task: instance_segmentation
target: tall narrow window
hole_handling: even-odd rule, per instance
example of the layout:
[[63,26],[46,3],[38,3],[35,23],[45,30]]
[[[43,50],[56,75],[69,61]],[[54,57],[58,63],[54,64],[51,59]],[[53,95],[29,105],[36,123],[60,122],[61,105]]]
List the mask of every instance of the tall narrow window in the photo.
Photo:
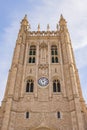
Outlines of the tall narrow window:
[[26,119],[30,118],[29,117],[29,112],[26,112]]
[[35,63],[35,57],[33,57],[33,61],[31,62]]
[[29,63],[32,63],[32,59],[33,58],[29,57]]
[[58,57],[55,57],[55,62],[58,63]]
[[33,92],[34,86],[34,81],[32,80],[28,80],[26,86],[26,92]]
[[36,53],[36,47],[37,46],[33,45],[31,47],[30,45],[29,56],[29,63],[35,63],[35,59],[36,55],[35,57]]
[[61,89],[60,84],[61,83],[57,82],[57,91],[60,92],[61,92]]
[[30,92],[33,92],[33,88],[34,84],[33,82],[31,83]]
[[51,48],[51,55],[52,63],[58,63],[58,53],[57,46],[56,45],[52,45]]
[[56,84],[57,83],[53,82],[53,92],[56,92]]
[[29,92],[29,82],[27,82],[26,88],[26,92]]
[[61,92],[61,88],[59,80],[54,80],[53,83],[53,92]]
[[55,61],[54,57],[52,57],[52,63],[56,62]]
[[57,112],[57,118],[61,119],[59,118],[61,118],[61,113],[59,112]]

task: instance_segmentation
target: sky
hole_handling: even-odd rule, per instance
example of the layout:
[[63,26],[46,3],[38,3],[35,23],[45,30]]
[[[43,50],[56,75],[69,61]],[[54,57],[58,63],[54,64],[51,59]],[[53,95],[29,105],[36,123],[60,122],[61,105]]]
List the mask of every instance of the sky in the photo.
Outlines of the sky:
[[18,33],[18,32],[20,28],[20,23],[24,16],[27,14],[29,23],[31,26],[31,31],[36,30],[39,23],[41,27],[41,30],[46,30],[48,23],[50,26],[50,30],[56,30],[56,25],[59,21],[61,13],[62,15],[63,13],[63,17],[66,19],[68,28],[70,35],[75,56],[76,63],[78,70],[80,78],[81,86],[84,98],[87,104],[87,57],[87,0],[6,0],[0,0],[0,103],[3,99],[3,98],[6,86],[7,79],[12,60],[14,48],[15,46]]

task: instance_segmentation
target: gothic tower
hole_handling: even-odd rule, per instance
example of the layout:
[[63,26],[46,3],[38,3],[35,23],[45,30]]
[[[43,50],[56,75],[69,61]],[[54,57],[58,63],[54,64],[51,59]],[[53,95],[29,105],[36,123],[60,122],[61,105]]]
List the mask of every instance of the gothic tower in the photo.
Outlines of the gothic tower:
[[25,16],[21,23],[21,26],[18,35],[15,48],[11,66],[8,77],[7,84],[3,101],[0,110],[0,130],[87,130],[87,110],[82,94],[79,77],[75,62],[73,51],[72,47],[69,33],[67,27],[66,21],[61,14],[61,16],[56,31],[50,31],[49,25],[47,25],[47,31],[40,31],[40,24],[37,31],[31,31],[29,22],[28,24],[27,16]]

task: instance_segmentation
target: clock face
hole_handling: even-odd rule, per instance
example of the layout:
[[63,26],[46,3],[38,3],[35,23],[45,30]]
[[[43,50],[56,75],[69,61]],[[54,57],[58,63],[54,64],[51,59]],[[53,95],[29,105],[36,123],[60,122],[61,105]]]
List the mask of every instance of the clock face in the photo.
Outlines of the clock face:
[[47,86],[49,82],[47,78],[43,77],[39,79],[38,82],[39,85],[45,87],[43,86]]

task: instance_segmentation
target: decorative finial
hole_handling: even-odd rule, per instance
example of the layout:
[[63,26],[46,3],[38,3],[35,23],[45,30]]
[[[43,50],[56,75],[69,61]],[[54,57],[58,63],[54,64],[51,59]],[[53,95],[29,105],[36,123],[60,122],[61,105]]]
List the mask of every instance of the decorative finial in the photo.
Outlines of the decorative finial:
[[21,29],[26,31],[27,29],[27,32],[30,28],[29,27],[28,18],[27,20],[27,15],[25,15],[21,22]]
[[60,17],[60,21],[65,21],[66,23],[66,21],[61,13]]
[[38,24],[38,31],[40,31],[40,24]]
[[62,14],[61,14],[59,23],[60,29],[61,31],[66,30],[67,30],[67,23]]
[[27,27],[28,24],[27,15],[25,15],[21,22],[21,25],[26,25]]
[[24,19],[27,19],[27,14],[25,14]]
[[49,23],[47,26],[47,31],[51,30],[50,29]]
[[60,18],[63,19],[63,15],[61,14]]

